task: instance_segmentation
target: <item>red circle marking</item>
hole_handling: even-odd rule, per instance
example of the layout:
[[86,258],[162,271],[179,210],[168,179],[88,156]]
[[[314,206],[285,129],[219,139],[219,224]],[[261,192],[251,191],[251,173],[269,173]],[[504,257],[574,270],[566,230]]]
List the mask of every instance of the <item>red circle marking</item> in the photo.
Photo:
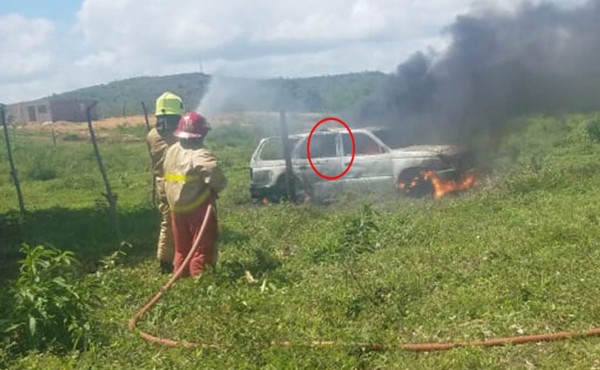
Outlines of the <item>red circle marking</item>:
[[[328,117],[321,120],[314,126],[310,132],[307,142],[307,156],[310,164],[313,170],[317,175],[326,180],[333,181],[342,178],[350,169],[353,163],[355,156],[356,149],[354,137],[351,130],[347,124],[339,118],[333,117]],[[344,126],[348,132],[350,136],[352,143],[352,155],[351,159],[349,163],[343,172],[336,176],[327,176],[319,172],[313,163],[310,152],[310,142],[313,134],[317,127],[323,123],[329,121],[334,121]]]

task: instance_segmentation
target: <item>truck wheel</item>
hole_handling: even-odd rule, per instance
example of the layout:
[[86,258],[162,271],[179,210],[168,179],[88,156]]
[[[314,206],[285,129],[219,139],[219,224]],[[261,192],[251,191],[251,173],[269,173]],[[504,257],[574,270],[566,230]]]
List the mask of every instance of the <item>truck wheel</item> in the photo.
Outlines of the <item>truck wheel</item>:
[[[276,189],[273,195],[269,197],[271,202],[277,203],[281,201],[288,200],[286,189],[287,185],[286,180],[286,175],[281,175],[277,181]],[[293,180],[293,187],[295,191],[296,198],[295,202],[303,202],[308,193],[302,181],[295,176],[294,175]]]
[[433,196],[434,188],[430,180],[424,179],[421,173],[427,170],[419,168],[412,168],[402,172],[396,183],[396,189],[405,196],[413,198],[420,198]]

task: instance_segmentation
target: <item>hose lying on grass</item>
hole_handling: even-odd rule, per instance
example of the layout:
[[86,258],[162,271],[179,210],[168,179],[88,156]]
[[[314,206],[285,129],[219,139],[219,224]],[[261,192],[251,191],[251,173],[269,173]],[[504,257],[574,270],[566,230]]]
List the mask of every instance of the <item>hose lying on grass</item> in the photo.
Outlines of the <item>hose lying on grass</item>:
[[[301,346],[305,347],[334,346],[354,347],[366,351],[406,350],[418,352],[447,350],[459,347],[472,346],[481,346],[486,347],[534,342],[552,341],[600,335],[600,327],[581,332],[562,332],[525,336],[497,338],[480,341],[437,343],[410,343],[399,345],[387,345],[374,343],[358,344],[353,344],[331,341],[314,341],[304,344],[298,344],[287,341],[274,341],[270,345],[285,346]],[[138,322],[144,314],[152,308],[175,283],[180,277],[190,261],[192,256],[199,247],[202,236],[206,227],[209,214],[214,211],[212,203],[207,208],[201,228],[190,251],[181,266],[159,292],[146,303],[130,320],[128,326],[130,330],[134,331]],[[147,341],[160,344],[169,347],[200,348],[224,348],[227,346],[216,344],[205,344],[182,341],[176,341],[155,336],[139,330],[139,335]]]

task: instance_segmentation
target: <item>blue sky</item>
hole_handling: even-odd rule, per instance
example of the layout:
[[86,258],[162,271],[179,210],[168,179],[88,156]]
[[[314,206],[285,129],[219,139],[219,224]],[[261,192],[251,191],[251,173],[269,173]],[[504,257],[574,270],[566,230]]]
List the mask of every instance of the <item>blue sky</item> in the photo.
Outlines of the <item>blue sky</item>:
[[30,18],[42,17],[47,18],[66,26],[74,24],[77,12],[82,4],[82,0],[2,0],[0,3],[0,14],[17,13]]
[[[418,50],[435,50],[442,53],[449,40],[443,30],[459,15],[485,8],[511,12],[524,0],[283,0],[222,1],[202,0],[0,0],[0,102],[9,103],[34,99],[74,89],[136,76],[198,72],[200,59],[205,73],[258,78],[311,76],[373,70],[392,72],[399,63]],[[577,4],[586,0],[561,0],[560,4]]]

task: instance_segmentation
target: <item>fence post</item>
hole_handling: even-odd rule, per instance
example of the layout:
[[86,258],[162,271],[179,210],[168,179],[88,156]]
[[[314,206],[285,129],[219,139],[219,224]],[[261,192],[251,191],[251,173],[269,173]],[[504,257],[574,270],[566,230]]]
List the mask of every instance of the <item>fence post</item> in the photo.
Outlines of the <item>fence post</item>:
[[142,101],[141,103],[145,120],[145,123],[147,130],[148,133],[151,129],[148,117],[147,110],[145,103]]
[[26,211],[20,185],[18,178],[16,169],[14,164],[7,125],[5,113],[5,108],[3,104],[0,104],[0,118],[3,128],[10,166],[10,172],[17,194],[19,206],[21,213],[25,213]]
[[54,127],[51,128],[52,134],[52,138],[54,147],[56,147],[56,138],[55,131]]
[[[148,146],[148,149],[151,161],[150,163],[151,167],[152,185],[152,205],[156,205],[157,200],[156,191],[156,179],[154,175],[154,172],[152,160],[152,156],[150,148]],[[145,103],[142,101],[141,103],[145,120],[145,124],[147,129],[147,134],[151,129],[148,117],[147,110]]]
[[88,127],[95,154],[105,187],[107,193],[101,193],[108,201],[114,227],[118,243],[122,241],[121,233],[117,209],[117,195],[112,192],[111,188],[99,150],[94,130],[92,125],[91,110],[97,103],[97,100],[86,108],[86,112]]
[[291,154],[291,148],[290,144],[286,119],[286,114],[285,110],[280,110],[280,122],[282,141],[283,151],[285,162],[286,170],[286,174],[285,178],[286,182],[286,191],[288,199],[294,202],[296,201],[295,185],[294,180],[294,176],[292,167]]
[[[12,143],[13,149],[16,148],[17,148],[17,136],[16,129],[17,127],[15,123],[11,124],[12,128]],[[6,121],[6,116],[5,119],[4,117],[5,121]]]

